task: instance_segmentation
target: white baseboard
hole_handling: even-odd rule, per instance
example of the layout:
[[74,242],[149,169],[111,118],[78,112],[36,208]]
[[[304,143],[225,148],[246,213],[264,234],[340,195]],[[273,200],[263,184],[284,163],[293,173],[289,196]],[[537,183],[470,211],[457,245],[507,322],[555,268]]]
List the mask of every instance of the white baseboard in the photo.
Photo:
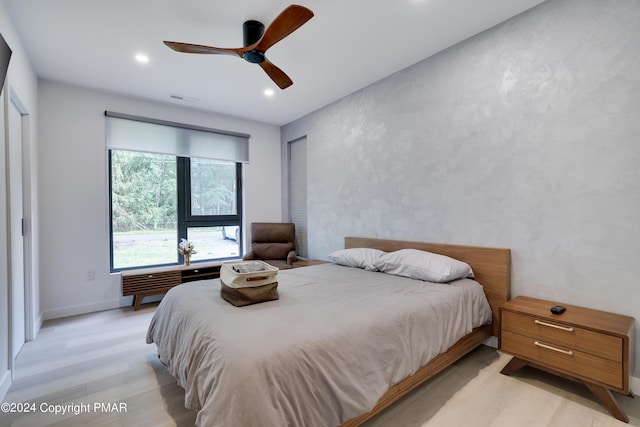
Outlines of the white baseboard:
[[498,341],[497,337],[493,336],[492,336],[483,342],[483,344],[496,349],[498,348]]
[[[71,306],[45,311],[40,316],[38,320],[38,331],[41,327],[43,322],[47,320],[55,319],[77,315],[130,306],[132,305],[132,296],[103,301],[96,303]],[[160,301],[164,295],[152,295],[144,299],[143,303]]]
[[32,335],[35,338],[41,328],[44,321],[43,313],[40,313],[40,314],[35,320],[33,324],[33,328]]
[[11,371],[7,370],[4,374],[0,380],[0,402],[3,402],[6,395],[10,387],[12,382],[11,379]]
[[70,306],[52,310],[44,311],[41,316],[42,321],[83,314],[118,308],[122,306],[122,299],[117,299],[109,300],[96,303]]

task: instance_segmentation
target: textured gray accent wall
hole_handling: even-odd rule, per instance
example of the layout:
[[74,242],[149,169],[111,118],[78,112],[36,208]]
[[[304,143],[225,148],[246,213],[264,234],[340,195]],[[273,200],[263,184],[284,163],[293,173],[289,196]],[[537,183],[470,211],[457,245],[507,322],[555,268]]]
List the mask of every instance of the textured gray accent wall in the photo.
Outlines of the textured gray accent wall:
[[[503,247],[512,248],[513,274],[512,295],[528,295],[622,313],[640,319],[640,288],[637,271],[640,259],[640,2],[633,0],[549,0],[535,8],[281,128],[283,143],[307,134],[308,148],[309,257],[324,259],[330,251],[342,248],[344,236],[350,235]],[[640,357],[640,327],[636,321],[637,352]],[[636,363],[635,377],[640,377],[640,363]]]

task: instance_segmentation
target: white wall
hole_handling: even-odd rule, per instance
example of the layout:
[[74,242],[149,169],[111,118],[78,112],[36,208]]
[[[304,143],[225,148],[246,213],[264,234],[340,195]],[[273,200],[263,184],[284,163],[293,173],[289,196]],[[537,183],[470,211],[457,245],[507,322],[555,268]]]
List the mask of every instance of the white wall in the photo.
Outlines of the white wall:
[[[280,142],[280,132],[278,127],[216,114],[159,103],[47,81],[39,81],[39,131],[38,154],[41,161],[39,170],[40,186],[40,255],[41,308],[46,319],[116,307],[129,304],[130,298],[121,298],[120,275],[109,273],[108,186],[107,153],[105,149],[105,110],[250,134],[250,162],[245,168],[244,191],[245,225],[255,221],[281,221]],[[85,281],[86,273],[90,269],[95,269],[95,281]]]
[[[640,58],[640,2],[633,0],[548,0],[533,9],[282,128],[283,144],[306,134],[308,151],[309,255],[318,259],[343,246],[343,236],[352,235],[512,248],[512,295],[526,295],[620,313],[636,318],[636,360],[640,359],[640,290],[636,272],[640,251]],[[640,378],[640,362],[636,362],[635,376]]]
[[[30,210],[25,212],[25,218],[31,234],[29,238],[37,236],[37,181],[35,177],[37,172],[35,152],[33,150],[33,144],[37,137],[36,129],[37,119],[37,79],[3,4],[0,1],[0,31],[13,51],[6,80],[6,87],[10,89],[2,92],[2,102],[5,103],[5,97],[12,91],[18,96],[30,114],[27,144],[24,148],[27,160],[24,166],[28,178],[24,181],[25,191],[25,196],[29,198]],[[0,149],[3,153],[0,157],[0,313],[0,402],[10,382],[9,361],[9,334],[10,326],[8,298],[9,294],[7,254],[8,247],[6,206],[7,202],[5,153],[6,143],[5,136],[8,132],[8,124],[4,115],[0,115],[0,119],[3,123],[0,129],[7,132],[0,132]],[[35,307],[33,319],[34,329],[39,328],[39,289],[34,285],[31,304]],[[37,284],[37,241],[33,239],[31,249],[31,256],[34,262],[34,267],[30,273],[33,281]],[[5,112],[5,108],[0,108],[0,112]]]

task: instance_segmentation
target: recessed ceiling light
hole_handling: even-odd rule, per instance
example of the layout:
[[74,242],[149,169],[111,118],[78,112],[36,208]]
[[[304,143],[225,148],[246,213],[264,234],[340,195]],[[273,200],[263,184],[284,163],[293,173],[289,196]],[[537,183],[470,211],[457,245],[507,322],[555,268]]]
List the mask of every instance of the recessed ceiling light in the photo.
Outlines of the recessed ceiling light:
[[145,64],[149,62],[149,58],[147,55],[143,54],[137,54],[136,53],[135,58],[139,63],[141,63]]
[[274,91],[274,90],[269,88],[264,90],[264,95],[268,97],[269,97],[273,96],[275,92]]

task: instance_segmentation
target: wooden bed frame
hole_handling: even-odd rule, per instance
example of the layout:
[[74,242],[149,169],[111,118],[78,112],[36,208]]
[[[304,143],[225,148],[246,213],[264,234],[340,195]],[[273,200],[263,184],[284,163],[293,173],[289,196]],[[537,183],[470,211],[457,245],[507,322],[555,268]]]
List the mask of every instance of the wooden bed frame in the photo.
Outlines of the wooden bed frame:
[[345,248],[374,248],[388,252],[410,248],[422,250],[444,255],[466,262],[472,267],[475,278],[483,287],[493,313],[493,324],[475,329],[457,342],[444,353],[440,354],[422,367],[414,374],[406,378],[390,388],[381,398],[371,412],[355,417],[343,423],[340,427],[353,427],[358,426],[368,420],[465,355],[483,343],[492,335],[497,337],[500,331],[499,316],[499,307],[509,299],[511,270],[510,269],[510,249],[403,241],[354,237],[345,237]]

